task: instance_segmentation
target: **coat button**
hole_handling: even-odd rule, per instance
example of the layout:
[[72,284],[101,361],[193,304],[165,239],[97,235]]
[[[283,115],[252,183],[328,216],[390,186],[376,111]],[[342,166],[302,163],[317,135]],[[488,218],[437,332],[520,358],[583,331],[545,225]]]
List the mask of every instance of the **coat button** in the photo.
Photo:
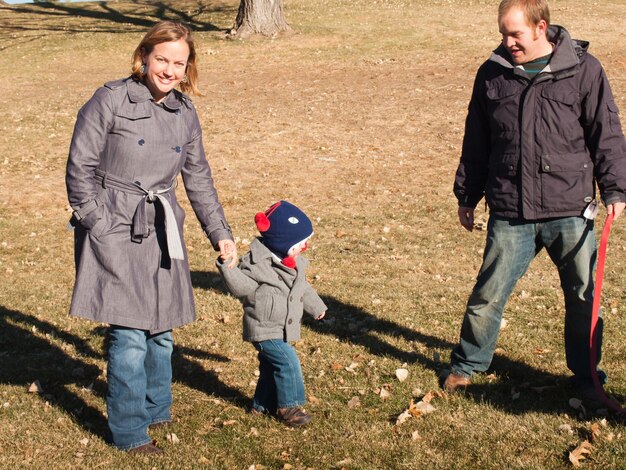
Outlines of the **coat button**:
[[181,113],[180,109],[177,109],[175,112],[176,115],[180,115]]
[[145,140],[144,139],[140,139],[138,142],[139,145],[142,146],[145,144]]
[[287,320],[289,321],[286,323],[291,324],[293,323],[293,321],[291,318]]
[[141,186],[141,182],[139,181],[134,181],[134,184],[138,186]]
[[544,165],[544,169],[545,171],[549,171],[550,169],[550,165]]
[[181,152],[181,148],[180,146],[176,146],[175,149],[176,153],[180,153]]
[[588,164],[586,162],[583,166],[583,168],[586,168],[584,169],[588,168]]
[[509,170],[514,170],[514,166],[513,165],[509,165]]

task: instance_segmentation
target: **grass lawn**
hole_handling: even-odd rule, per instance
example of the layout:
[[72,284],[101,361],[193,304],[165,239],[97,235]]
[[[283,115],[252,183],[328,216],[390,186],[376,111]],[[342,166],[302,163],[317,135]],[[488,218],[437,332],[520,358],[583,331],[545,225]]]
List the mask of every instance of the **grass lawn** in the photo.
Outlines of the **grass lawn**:
[[[467,395],[433,397],[433,412],[395,424],[400,413],[438,387],[437,375],[458,338],[464,307],[481,261],[485,232],[466,233],[458,224],[452,182],[458,161],[467,106],[476,69],[498,44],[497,0],[285,0],[287,18],[297,34],[275,40],[228,41],[223,36],[236,17],[238,1],[191,0],[154,2],[135,1],[0,6],[0,59],[5,73],[0,107],[0,468],[293,469],[568,468],[570,452],[586,440],[593,444],[581,468],[625,468],[626,434],[622,421],[573,406],[563,348],[563,300],[556,272],[545,253],[540,253],[511,296],[492,369],[478,376]],[[281,198],[301,206],[314,220],[310,281],[330,307],[325,323],[305,322],[302,341],[298,344],[313,422],[307,429],[287,429],[273,419],[247,414],[256,379],[256,353],[250,344],[241,341],[241,304],[225,292],[214,265],[215,254],[200,229],[179,185],[187,216],[185,232],[197,306],[197,321],[175,331],[173,428],[153,433],[166,453],[149,459],[117,451],[106,444],[106,326],[67,317],[74,278],[72,234],[64,229],[70,214],[64,183],[65,164],[76,112],[100,84],[129,74],[131,53],[150,24],[161,18],[182,18],[193,26],[199,45],[202,97],[193,97],[203,126],[205,146],[224,208],[242,253],[256,234],[253,215]],[[574,37],[591,41],[590,50],[604,64],[619,108],[626,109],[624,1],[553,0],[552,22],[566,26]],[[626,269],[626,225],[619,219],[611,236],[602,302],[606,318],[603,366],[611,377],[607,389],[618,397],[626,396],[626,302],[622,285]],[[409,370],[405,382],[396,378],[396,369]],[[40,394],[27,391],[38,380]],[[603,209],[596,227],[602,228]]]

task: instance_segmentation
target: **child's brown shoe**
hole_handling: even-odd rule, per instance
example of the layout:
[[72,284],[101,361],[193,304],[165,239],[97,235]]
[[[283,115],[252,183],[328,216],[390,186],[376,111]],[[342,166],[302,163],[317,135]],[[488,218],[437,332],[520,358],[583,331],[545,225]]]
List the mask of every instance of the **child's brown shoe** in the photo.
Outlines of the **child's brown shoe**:
[[278,419],[282,421],[286,425],[295,427],[307,425],[313,418],[303,409],[299,407],[293,407],[291,408],[279,408],[276,413]]

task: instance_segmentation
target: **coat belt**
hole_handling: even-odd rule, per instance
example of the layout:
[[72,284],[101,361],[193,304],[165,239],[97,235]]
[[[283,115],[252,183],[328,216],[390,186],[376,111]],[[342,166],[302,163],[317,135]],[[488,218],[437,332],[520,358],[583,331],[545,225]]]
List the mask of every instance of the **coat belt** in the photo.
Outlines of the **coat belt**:
[[175,259],[184,260],[184,255],[182,243],[174,213],[169,201],[164,195],[172,190],[175,186],[175,181],[167,188],[158,190],[146,189],[138,184],[111,174],[99,169],[95,170],[95,178],[105,189],[110,187],[125,193],[141,195],[143,196],[136,208],[133,218],[133,225],[132,236],[133,240],[139,242],[144,238],[149,237],[149,229],[146,216],[146,202],[152,203],[158,200],[163,208],[165,216],[165,225],[167,245],[170,258]]

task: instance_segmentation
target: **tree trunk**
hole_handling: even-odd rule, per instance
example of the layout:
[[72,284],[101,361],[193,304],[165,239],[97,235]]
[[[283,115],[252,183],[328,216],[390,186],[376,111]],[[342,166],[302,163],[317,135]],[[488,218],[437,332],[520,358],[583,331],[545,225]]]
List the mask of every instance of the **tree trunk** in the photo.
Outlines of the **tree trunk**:
[[230,33],[230,37],[238,39],[243,39],[256,34],[273,37],[280,33],[292,31],[285,19],[283,5],[283,0],[241,0],[239,7],[237,16],[234,27]]

